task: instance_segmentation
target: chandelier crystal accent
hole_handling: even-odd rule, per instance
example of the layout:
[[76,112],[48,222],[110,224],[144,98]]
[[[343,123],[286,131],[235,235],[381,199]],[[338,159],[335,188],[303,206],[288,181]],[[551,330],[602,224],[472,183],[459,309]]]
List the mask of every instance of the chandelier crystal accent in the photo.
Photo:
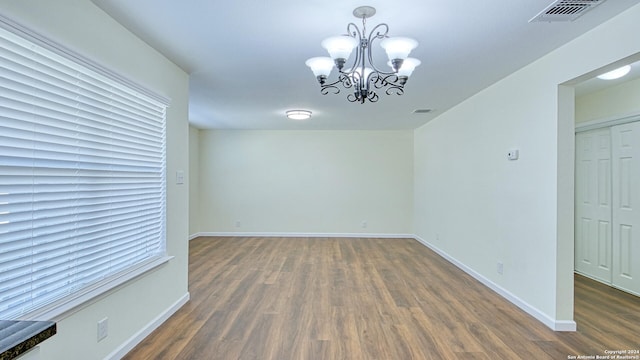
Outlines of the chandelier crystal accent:
[[[408,57],[411,51],[418,46],[418,42],[414,39],[403,37],[388,37],[389,28],[387,24],[381,23],[374,27],[367,36],[366,19],[373,16],[376,12],[375,8],[368,6],[360,6],[353,11],[354,16],[362,19],[362,27],[361,31],[354,23],[349,23],[347,27],[347,34],[343,35],[330,37],[322,41],[321,45],[328,51],[330,57],[314,57],[307,60],[305,64],[310,67],[321,87],[321,95],[340,93],[340,87],[353,91],[347,97],[348,101],[361,103],[379,101],[378,90],[383,90],[386,95],[402,95],[404,91],[404,86],[414,70],[421,62],[417,59]],[[389,69],[380,69],[374,64],[372,52],[373,43],[380,39],[380,46],[386,51]],[[334,67],[338,70],[338,79],[332,82],[327,81]],[[346,66],[349,59],[355,48],[355,55],[352,62]]]

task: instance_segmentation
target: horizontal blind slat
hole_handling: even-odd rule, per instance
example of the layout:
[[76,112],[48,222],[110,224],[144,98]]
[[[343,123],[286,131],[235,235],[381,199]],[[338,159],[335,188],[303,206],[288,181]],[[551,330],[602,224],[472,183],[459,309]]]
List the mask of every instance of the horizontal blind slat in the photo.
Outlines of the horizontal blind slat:
[[165,127],[166,105],[126,85],[76,63],[71,59],[34,44],[4,29],[0,23],[0,168],[0,254],[0,269],[0,318],[13,318],[58,301],[152,258],[156,258],[164,252],[166,191],[165,166]]

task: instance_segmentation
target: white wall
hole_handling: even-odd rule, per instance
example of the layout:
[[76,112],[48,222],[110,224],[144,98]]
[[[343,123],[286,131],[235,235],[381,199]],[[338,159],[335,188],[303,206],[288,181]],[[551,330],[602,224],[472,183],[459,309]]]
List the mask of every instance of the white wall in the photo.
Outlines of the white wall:
[[[188,121],[187,117],[188,79],[186,74],[114,21],[88,0],[1,0],[0,13],[105,66],[171,99],[167,114],[167,167],[169,179],[175,178],[175,171],[179,169],[188,170]],[[188,185],[177,185],[169,180],[167,186],[167,252],[175,258],[165,265],[130,282],[105,297],[99,299],[58,322],[58,333],[40,346],[40,358],[50,360],[75,360],[102,359],[120,347],[155,318],[187,295],[188,218]],[[97,321],[105,317],[109,317],[109,337],[97,343]]]
[[596,92],[576,97],[576,123],[582,123],[594,120],[610,120],[614,118],[640,114],[640,79],[635,79]]
[[[206,233],[217,232],[295,234],[306,233],[358,234],[362,233],[391,235],[410,234],[412,217],[413,139],[411,131],[234,131],[200,130],[200,231]],[[363,220],[367,222],[366,228],[361,227]]]
[[200,170],[199,166],[200,158],[200,146],[199,144],[200,130],[192,126],[189,126],[189,174],[188,178],[189,188],[189,231],[190,237],[200,232],[199,216],[200,196]]
[[[442,251],[519,302],[521,306],[548,325],[559,329],[573,326],[573,125],[573,89],[558,85],[640,51],[640,44],[635,37],[640,31],[640,4],[486,89],[415,131],[415,181],[414,220],[415,232],[419,237]],[[520,160],[508,161],[505,153],[512,148],[520,149]],[[504,275],[496,274],[497,262],[504,262]]]

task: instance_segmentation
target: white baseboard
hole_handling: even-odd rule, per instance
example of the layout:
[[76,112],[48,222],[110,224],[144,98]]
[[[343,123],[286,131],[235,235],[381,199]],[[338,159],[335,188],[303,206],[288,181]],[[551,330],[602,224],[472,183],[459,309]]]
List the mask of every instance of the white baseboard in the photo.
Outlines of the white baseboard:
[[577,325],[575,321],[571,320],[555,320],[554,322],[553,320],[554,327],[551,327],[552,330],[562,332],[573,332],[577,331]]
[[190,300],[190,294],[187,292],[173,304],[136,333],[107,356],[106,355],[105,360],[118,360],[122,358],[157,328],[161,325],[172,315]]
[[190,240],[199,237],[204,237],[208,236],[213,237],[328,237],[335,238],[339,237],[344,238],[408,238],[413,239],[415,236],[411,234],[363,233],[314,233],[278,232],[200,232],[191,236]]
[[414,239],[432,250],[445,259],[471,276],[480,282],[524,311],[555,331],[576,331],[577,327],[575,321],[565,320],[557,320],[553,319],[533,306],[529,304],[494,282],[480,274],[425,240],[419,237],[414,235]]

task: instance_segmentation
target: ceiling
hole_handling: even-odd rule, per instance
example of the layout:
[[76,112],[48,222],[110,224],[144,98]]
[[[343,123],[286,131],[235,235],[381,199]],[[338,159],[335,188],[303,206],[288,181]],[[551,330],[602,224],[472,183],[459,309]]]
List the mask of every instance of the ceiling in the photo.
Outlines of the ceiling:
[[[349,129],[358,130],[415,129],[484,88],[634,5],[640,0],[608,0],[572,22],[528,22],[550,4],[552,0],[501,1],[437,0],[339,0],[238,0],[234,1],[198,0],[92,0],[99,7],[190,74],[189,120],[195,127],[211,129]],[[351,13],[359,5],[372,5],[378,11],[367,23],[369,29],[382,22],[389,24],[390,36],[408,36],[417,40],[419,45],[410,55],[423,61],[406,84],[404,96],[382,96],[377,103],[351,103],[346,100],[346,90],[337,95],[321,95],[318,83],[304,61],[310,57],[327,55],[320,43],[324,38],[345,33],[348,22],[362,24]],[[306,109],[314,112],[311,120],[297,121],[287,119],[284,112],[290,109]],[[386,54],[376,46],[374,57],[386,62]],[[429,114],[413,114],[415,109],[432,109]]]

